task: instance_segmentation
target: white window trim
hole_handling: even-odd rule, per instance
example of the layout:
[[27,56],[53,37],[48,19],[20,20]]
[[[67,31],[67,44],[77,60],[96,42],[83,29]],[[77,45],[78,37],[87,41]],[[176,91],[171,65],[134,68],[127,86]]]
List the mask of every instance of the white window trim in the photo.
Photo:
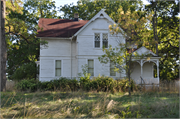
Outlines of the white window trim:
[[[96,49],[102,49],[103,47],[103,39],[102,41],[103,37],[103,33],[106,34],[108,34],[108,47],[105,49],[108,49],[109,45],[109,32],[94,32],[93,37],[93,48]],[[95,47],[95,33],[99,33],[100,35],[100,47],[99,48]]]
[[[95,59],[89,58],[91,59],[86,59],[86,63],[88,66],[88,60],[93,60],[94,64],[93,63],[94,67],[94,76],[90,76],[93,77],[95,77]],[[87,71],[87,73],[88,73],[88,72]]]
[[[63,77],[63,60],[61,59],[55,59],[54,62],[54,76],[52,77],[58,78]],[[56,60],[61,60],[61,76],[56,76]]]
[[[93,48],[97,49],[101,49],[101,32],[94,32],[93,37]],[[95,47],[95,33],[99,33],[100,35],[100,47]]]
[[101,49],[103,46],[103,34],[108,34],[108,46],[107,44],[108,47],[106,49],[109,47],[109,33],[105,32],[102,32],[101,35],[102,39],[101,40],[102,45],[101,43]]

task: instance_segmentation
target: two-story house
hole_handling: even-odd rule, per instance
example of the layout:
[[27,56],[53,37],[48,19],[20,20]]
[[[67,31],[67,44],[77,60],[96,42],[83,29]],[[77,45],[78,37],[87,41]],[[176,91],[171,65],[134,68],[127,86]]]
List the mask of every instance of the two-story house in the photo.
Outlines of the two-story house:
[[[38,36],[42,41],[44,40],[48,42],[48,47],[45,47],[40,50],[40,58],[39,63],[40,67],[39,78],[40,81],[47,81],[61,77],[74,78],[78,78],[78,73],[82,73],[82,65],[88,64],[88,73],[91,73],[91,76],[96,76],[100,75],[109,76],[115,78],[122,78],[127,75],[124,73],[119,73],[115,72],[112,63],[103,64],[99,62],[98,57],[104,54],[101,47],[105,46],[107,49],[110,44],[113,47],[117,46],[119,41],[126,43],[124,38],[120,33],[118,36],[118,41],[117,40],[117,36],[111,35],[109,31],[109,25],[117,24],[103,11],[105,10],[101,10],[90,20],[78,20],[78,18],[75,14],[75,20],[59,19],[50,19],[40,18],[38,26],[44,30],[38,30]],[[146,53],[150,53],[153,57],[148,61],[145,59],[138,60],[134,71],[131,77],[137,82],[135,83],[140,83],[140,75],[145,79],[147,79],[147,83],[159,83],[159,75],[154,79],[154,74],[153,63],[157,64],[157,72],[158,70],[159,58],[152,52],[144,47],[142,47],[136,50],[139,54]]]

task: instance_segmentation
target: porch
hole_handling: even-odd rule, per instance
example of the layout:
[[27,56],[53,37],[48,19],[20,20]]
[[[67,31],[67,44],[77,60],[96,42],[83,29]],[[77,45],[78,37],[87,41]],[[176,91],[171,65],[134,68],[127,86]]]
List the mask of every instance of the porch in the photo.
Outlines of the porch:
[[[135,62],[133,64],[133,71],[131,75],[131,77],[136,83],[137,84],[144,84],[148,86],[149,85],[159,85],[159,57],[151,57],[148,61],[147,58],[142,59],[138,60],[134,60]],[[156,70],[157,74],[155,78],[154,71],[154,66],[155,64],[157,68]]]

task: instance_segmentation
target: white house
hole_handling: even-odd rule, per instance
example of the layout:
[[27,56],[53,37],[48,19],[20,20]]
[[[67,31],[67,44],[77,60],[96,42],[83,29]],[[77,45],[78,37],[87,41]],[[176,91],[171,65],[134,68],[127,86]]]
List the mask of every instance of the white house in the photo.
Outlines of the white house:
[[[118,45],[117,37],[110,34],[109,30],[109,26],[116,23],[101,9],[90,21],[84,20],[80,20],[79,21],[77,17],[73,20],[57,19],[50,19],[40,18],[38,26],[44,30],[38,30],[38,36],[42,41],[44,40],[48,42],[48,47],[43,47],[40,51],[40,58],[39,62],[40,68],[39,81],[47,81],[61,77],[74,78],[78,77],[78,73],[82,73],[82,65],[88,64],[88,72],[93,76],[103,75],[108,76],[119,79],[125,77],[125,73],[121,73],[114,72],[114,68],[112,63],[105,64],[101,64],[97,58],[105,53],[101,50],[103,46],[107,47],[111,44],[113,48]],[[148,53],[152,54],[152,58],[148,61],[145,59],[137,60],[136,66],[132,74],[132,78],[137,82],[135,83],[140,83],[140,76],[142,76],[146,83],[154,83],[159,84],[159,73],[155,79],[153,72],[154,72],[153,65],[154,62],[157,66],[157,71],[158,73],[159,58],[152,52],[144,47],[142,47],[136,50],[139,54],[144,53]],[[121,34],[119,34],[118,37],[120,41],[125,43],[125,40]]]

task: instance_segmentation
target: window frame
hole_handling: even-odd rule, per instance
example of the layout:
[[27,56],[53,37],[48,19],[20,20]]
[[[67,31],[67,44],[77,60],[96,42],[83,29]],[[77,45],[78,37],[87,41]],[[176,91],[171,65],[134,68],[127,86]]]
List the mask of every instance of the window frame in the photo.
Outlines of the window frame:
[[87,59],[88,70],[87,73],[89,73],[89,67],[88,63],[89,65],[89,60],[92,60],[93,62],[93,68],[90,69],[93,69],[93,75],[90,76],[95,76],[95,66],[94,59]]
[[[98,48],[96,49],[101,48],[101,34],[102,33],[96,32],[94,34],[93,40],[94,44],[94,48]],[[95,34],[99,34],[99,38],[100,36],[99,41],[99,47],[95,47],[96,44],[95,41],[96,43],[95,38]]]
[[[94,32],[93,39],[93,48],[98,49],[102,49],[103,47],[103,34],[107,34],[107,47],[104,48],[108,48],[109,42],[109,32]],[[100,34],[100,47],[95,47],[95,35],[96,33]]]
[[104,42],[103,38],[103,34],[107,34],[107,47],[104,48],[108,48],[108,45],[109,37],[108,33],[102,33],[102,49],[103,47]]
[[[57,77],[62,77],[63,76],[62,73],[63,61],[60,59],[56,59],[58,60],[54,60],[54,76]],[[60,73],[62,74],[59,76],[56,75],[56,68],[57,70],[56,65],[56,61],[61,61],[61,68],[57,68],[62,70],[61,71]]]

